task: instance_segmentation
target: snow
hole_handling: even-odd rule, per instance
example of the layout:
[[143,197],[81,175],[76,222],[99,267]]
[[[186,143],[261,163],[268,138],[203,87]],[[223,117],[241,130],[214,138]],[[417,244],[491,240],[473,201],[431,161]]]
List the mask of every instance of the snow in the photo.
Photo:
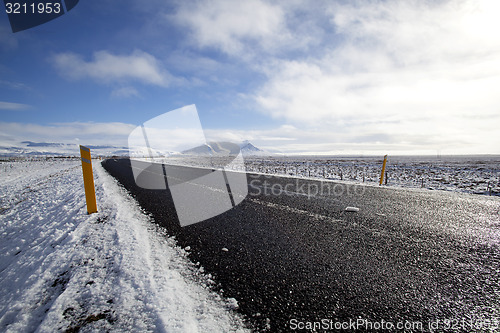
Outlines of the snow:
[[[0,146],[0,156],[14,158],[25,158],[29,156],[33,158],[42,157],[52,157],[79,156],[79,143],[43,142],[23,141],[21,142],[11,142],[10,146]],[[162,149],[155,149],[155,147],[133,147],[106,145],[86,145],[91,149],[93,157],[101,156],[122,156],[138,158],[149,158],[151,157],[158,158],[174,156],[182,156],[181,152]],[[190,154],[203,156],[218,155],[227,155],[227,142],[207,142],[209,143],[189,150]],[[244,156],[259,156],[270,155],[272,154],[256,147],[247,140],[236,145],[240,147],[241,151]],[[232,152],[233,155],[238,153]]]
[[14,162],[0,163],[0,284],[0,331],[12,332],[27,331],[49,332],[60,331],[100,331],[221,332],[246,331],[243,321],[234,311],[237,307],[235,300],[223,298],[208,288],[213,281],[186,258],[186,251],[180,248],[156,226],[117,182],[103,170],[98,161],[94,161],[94,174],[99,213],[90,215],[86,213],[81,166],[78,160],[60,160]]
[[[467,155],[465,156],[445,156],[441,157],[421,156],[390,156],[386,168],[387,184],[384,179],[383,186],[395,187],[416,190],[440,190],[476,194],[500,196],[500,155]],[[168,158],[158,158],[153,162],[184,166],[193,166],[203,168],[223,167],[234,171],[294,178],[317,180],[328,182],[340,182],[352,184],[361,184],[369,186],[379,186],[383,157],[301,156],[245,156],[244,165],[238,164],[234,167],[228,164],[228,160],[222,157],[212,156],[197,156],[193,157],[183,156],[172,156]]]
[[[79,144],[75,142],[73,143],[51,143],[43,142],[21,141],[23,142],[14,143],[10,146],[0,146],[0,156],[15,158],[23,158],[30,157],[35,158],[43,156],[49,157],[54,156],[62,157],[65,156],[79,156]],[[93,156],[124,156],[129,154],[128,147],[107,145],[87,145],[92,151]]]
[[[439,157],[425,156],[389,156],[387,167],[387,186],[405,188],[433,190],[442,190],[475,194],[500,195],[500,155],[470,155],[468,156],[443,156]],[[344,157],[338,156],[310,157],[291,156],[269,157],[245,157],[245,165],[248,172],[330,181],[342,181],[348,183],[378,186],[382,164],[382,157]]]

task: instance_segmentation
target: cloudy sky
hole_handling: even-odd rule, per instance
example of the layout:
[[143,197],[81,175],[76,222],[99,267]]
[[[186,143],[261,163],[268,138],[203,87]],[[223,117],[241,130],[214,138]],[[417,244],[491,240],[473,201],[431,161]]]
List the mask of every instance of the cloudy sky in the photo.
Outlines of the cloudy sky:
[[122,0],[85,0],[60,18],[26,31],[12,34],[6,13],[0,15],[0,147],[26,141],[127,145],[128,134],[138,125],[165,112],[192,104],[196,104],[207,138],[235,141],[249,140],[260,147],[289,154],[305,153],[326,154],[500,154],[500,19],[500,0],[412,1],[310,1],[216,0],[212,1]]

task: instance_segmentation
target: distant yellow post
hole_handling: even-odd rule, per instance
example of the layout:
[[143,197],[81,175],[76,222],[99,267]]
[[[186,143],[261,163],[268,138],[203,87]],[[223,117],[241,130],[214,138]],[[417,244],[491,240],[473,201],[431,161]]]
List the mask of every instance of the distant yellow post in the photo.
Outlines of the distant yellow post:
[[387,158],[388,155],[385,155],[384,158],[383,162],[382,171],[381,173],[379,185],[382,185],[384,177],[385,170],[386,166]]
[[97,212],[97,208],[93,175],[91,158],[90,149],[81,145],[80,144],[80,149],[82,165],[85,191],[87,208],[88,214],[91,214]]

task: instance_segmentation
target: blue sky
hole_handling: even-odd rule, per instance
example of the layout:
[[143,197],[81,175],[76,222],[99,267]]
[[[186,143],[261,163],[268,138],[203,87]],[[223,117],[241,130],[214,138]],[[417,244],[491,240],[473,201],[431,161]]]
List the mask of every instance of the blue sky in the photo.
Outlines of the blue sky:
[[500,24],[495,16],[500,10],[499,1],[313,1],[235,1],[140,1],[84,0],[65,15],[46,24],[15,34],[11,32],[6,13],[0,16],[0,146],[9,146],[25,140],[53,142],[126,145],[128,135],[134,127],[160,114],[187,105],[196,104],[207,138],[234,141],[249,140],[260,147],[289,154],[302,153],[331,154],[499,154],[500,97]]

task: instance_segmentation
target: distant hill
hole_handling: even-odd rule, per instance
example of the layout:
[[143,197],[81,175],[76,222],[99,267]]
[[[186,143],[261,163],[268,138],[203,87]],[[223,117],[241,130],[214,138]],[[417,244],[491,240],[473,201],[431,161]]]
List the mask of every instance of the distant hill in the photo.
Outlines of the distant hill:
[[39,142],[26,141],[21,142],[21,143],[26,145],[26,147],[63,147],[66,145],[62,143],[49,143],[43,142],[39,143]]
[[[65,143],[43,142],[23,141],[18,144],[7,147],[5,146],[0,146],[0,156],[14,157],[23,156],[79,156],[80,154],[79,145],[74,143],[71,144]],[[108,145],[88,145],[86,146],[91,149],[92,156],[128,156],[129,152],[127,147],[123,147]]]
[[244,141],[240,146],[241,152],[242,150],[243,155],[247,156],[258,155],[271,155],[270,153],[263,150],[254,146],[253,144],[248,141]]
[[216,155],[217,154],[215,150],[208,144],[204,144],[187,150],[182,151],[181,154],[187,155],[206,156]]
[[238,145],[232,143],[226,142],[209,142],[206,144],[201,145],[188,150],[183,151],[182,154],[186,155],[199,156],[225,156],[238,154],[241,151],[244,156],[259,155],[268,155],[270,154],[256,147],[248,141],[244,141],[244,142]]
[[[25,156],[80,156],[79,144],[73,143],[39,142],[29,141],[24,141],[10,147],[0,146],[0,156],[10,157]],[[241,150],[244,156],[265,155],[272,155],[270,153],[258,148],[248,141],[245,141],[240,144],[236,144],[227,142],[210,142],[179,153],[183,155],[202,156],[226,156],[238,154]],[[128,147],[108,145],[85,145],[91,149],[92,156],[119,156],[142,157],[148,157],[151,155],[155,157],[176,155],[176,152],[167,152],[159,151],[153,148],[149,149],[145,148],[141,149],[134,149],[131,153]]]

